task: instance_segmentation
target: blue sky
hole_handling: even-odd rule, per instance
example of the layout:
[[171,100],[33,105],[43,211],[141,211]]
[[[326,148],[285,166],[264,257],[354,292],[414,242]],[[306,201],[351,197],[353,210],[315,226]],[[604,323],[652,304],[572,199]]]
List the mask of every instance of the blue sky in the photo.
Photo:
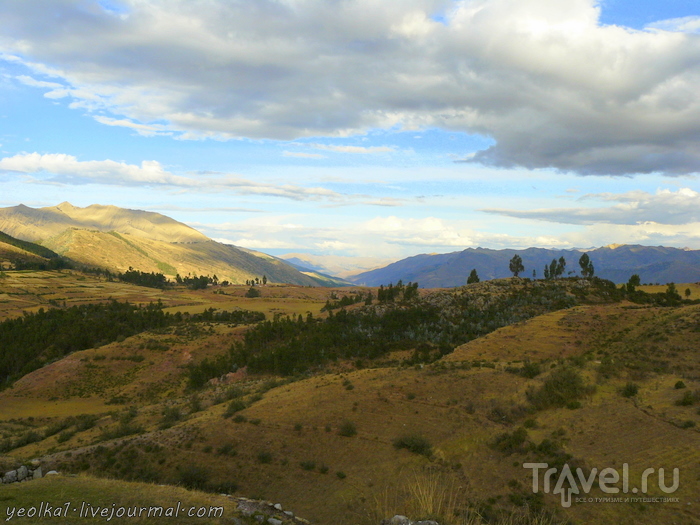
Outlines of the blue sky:
[[51,206],[67,200],[78,207],[98,203],[160,212],[191,225],[213,238],[278,255],[293,252],[388,259],[469,248],[588,247],[620,243],[700,248],[700,64],[700,7],[692,1],[569,0],[344,0],[258,0],[247,2],[173,0],[28,0],[0,3],[0,206]]

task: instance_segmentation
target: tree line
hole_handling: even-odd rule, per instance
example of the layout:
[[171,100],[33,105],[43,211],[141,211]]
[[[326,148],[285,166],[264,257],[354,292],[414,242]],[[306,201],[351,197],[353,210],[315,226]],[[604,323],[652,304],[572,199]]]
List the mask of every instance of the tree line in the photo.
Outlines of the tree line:
[[113,342],[119,338],[128,337],[144,331],[162,328],[180,323],[201,321],[246,324],[262,321],[265,317],[262,313],[243,310],[231,312],[208,310],[200,314],[189,315],[178,312],[174,314],[164,312],[162,303],[153,303],[143,306],[113,300],[107,303],[80,305],[67,308],[40,309],[35,313],[26,313],[21,317],[0,322],[0,387],[7,387],[16,379],[70,353]]

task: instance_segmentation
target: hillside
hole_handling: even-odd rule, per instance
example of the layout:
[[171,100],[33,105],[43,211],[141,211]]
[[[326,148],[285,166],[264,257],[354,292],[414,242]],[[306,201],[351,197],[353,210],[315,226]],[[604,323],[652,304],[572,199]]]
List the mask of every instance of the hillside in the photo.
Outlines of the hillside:
[[[40,456],[46,467],[94,476],[155,483],[193,483],[216,494],[221,491],[279,502],[318,524],[373,525],[395,514],[439,518],[441,525],[477,525],[481,523],[700,523],[697,495],[700,458],[698,358],[700,305],[688,302],[672,308],[632,303],[608,284],[571,280],[529,282],[509,279],[446,290],[422,291],[406,301],[354,305],[327,318],[318,312],[331,294],[367,293],[360,289],[263,288],[263,301],[192,291],[192,296],[251,309],[264,305],[269,315],[288,305],[295,318],[246,327],[213,321],[188,323],[132,336],[76,352],[25,376],[0,395],[0,444],[8,455],[25,460]],[[532,494],[532,472],[522,466],[529,462],[617,469],[629,463],[633,488],[646,467],[667,469],[680,468],[679,503],[576,504],[562,508],[559,493]],[[229,367],[221,374],[215,356],[227,356],[231,343],[267,339],[281,360],[286,347],[301,353],[319,346],[329,354],[342,346],[306,336],[352,329],[357,318],[363,321],[355,333],[386,347],[363,344],[347,349],[352,353],[298,373],[282,376]],[[212,380],[194,389],[190,384],[192,365],[201,365]],[[650,496],[665,496],[652,475]],[[176,292],[153,291],[169,305]],[[418,312],[428,312],[418,323],[406,321]],[[550,521],[529,521],[543,512],[551,516]],[[594,485],[590,497],[609,497]],[[470,511],[471,520],[454,517]],[[692,299],[700,290],[692,285]]]
[[[346,279],[356,284],[375,286],[400,280],[418,282],[423,287],[431,288],[450,287],[464,285],[471,270],[476,269],[481,280],[509,277],[509,261],[516,254],[521,256],[525,269],[522,276],[531,277],[535,271],[537,278],[542,278],[544,266],[550,263],[552,259],[564,257],[567,262],[567,273],[573,271],[575,275],[580,274],[579,259],[584,251],[577,250],[554,250],[538,248],[530,248],[523,250],[496,250],[480,248],[445,254],[425,254],[407,258],[377,269],[350,276]],[[615,245],[586,251],[595,267],[595,275],[619,283],[626,282],[632,274],[639,274],[643,283],[700,282],[700,251],[661,247],[650,247],[635,245]]]
[[177,274],[210,275],[234,283],[243,283],[265,275],[270,282],[315,286],[334,285],[324,276],[306,275],[280,259],[257,252],[219,243],[184,224],[157,213],[123,209],[113,206],[94,205],[81,209],[66,202],[54,207],[34,209],[22,205],[0,209],[0,229],[15,237],[34,242],[41,242],[44,250],[54,252],[81,265],[107,269],[113,272],[124,272],[131,267],[140,271],[162,273],[172,278]]

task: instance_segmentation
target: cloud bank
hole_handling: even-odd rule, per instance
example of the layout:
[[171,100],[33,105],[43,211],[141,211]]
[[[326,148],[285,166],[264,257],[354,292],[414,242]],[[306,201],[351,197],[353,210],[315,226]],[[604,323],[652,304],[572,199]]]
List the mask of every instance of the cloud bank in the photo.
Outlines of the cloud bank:
[[179,139],[240,138],[292,140],[303,137],[339,137],[375,129],[407,129],[431,127],[476,133],[493,138],[496,144],[471,156],[464,152],[465,161],[499,167],[552,168],[582,174],[624,175],[659,172],[672,176],[700,172],[700,38],[697,18],[660,21],[647,31],[601,25],[596,0],[344,0],[258,0],[251,2],[172,0],[123,0],[108,10],[92,0],[35,0],[0,3],[0,52],[3,60],[24,66],[28,73],[16,81],[45,91],[45,95],[91,113],[104,125],[127,127],[145,135],[170,134]]

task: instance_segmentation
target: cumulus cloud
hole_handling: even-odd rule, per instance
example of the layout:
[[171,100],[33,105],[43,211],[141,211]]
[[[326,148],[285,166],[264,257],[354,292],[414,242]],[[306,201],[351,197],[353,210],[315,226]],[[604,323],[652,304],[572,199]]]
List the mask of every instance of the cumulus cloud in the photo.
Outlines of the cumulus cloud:
[[271,196],[295,200],[324,200],[339,201],[344,200],[346,196],[322,187],[306,187],[290,184],[276,184],[257,182],[230,175],[216,178],[193,178],[175,175],[165,170],[158,161],[143,161],[140,166],[111,160],[93,161],[81,161],[72,155],[60,154],[26,153],[0,159],[0,172],[11,172],[28,174],[45,173],[50,177],[39,182],[70,184],[80,184],[95,183],[122,186],[133,186],[152,185],[204,190],[229,190],[239,194]]
[[598,200],[620,203],[607,207],[586,207],[539,209],[535,210],[483,209],[484,212],[522,219],[535,219],[550,222],[584,225],[591,225],[600,223],[626,225],[645,224],[672,225],[684,225],[700,222],[700,193],[688,188],[682,188],[675,192],[667,189],[659,190],[654,194],[639,190],[620,194],[608,193],[585,195],[578,200]]
[[180,139],[272,138],[286,140],[304,137],[345,136],[377,128],[419,129],[432,126],[490,136],[496,144],[465,159],[469,162],[501,167],[554,168],[583,174],[690,173],[700,172],[700,42],[696,18],[664,22],[645,32],[600,24],[597,0],[388,0],[384,1],[258,0],[250,2],[171,0],[123,0],[118,10],[103,8],[97,1],[36,0],[0,3],[0,49],[3,59],[26,65],[34,75],[20,80],[48,90],[46,96],[70,98],[72,107],[112,114],[103,124],[130,126],[138,132],[171,132]]

